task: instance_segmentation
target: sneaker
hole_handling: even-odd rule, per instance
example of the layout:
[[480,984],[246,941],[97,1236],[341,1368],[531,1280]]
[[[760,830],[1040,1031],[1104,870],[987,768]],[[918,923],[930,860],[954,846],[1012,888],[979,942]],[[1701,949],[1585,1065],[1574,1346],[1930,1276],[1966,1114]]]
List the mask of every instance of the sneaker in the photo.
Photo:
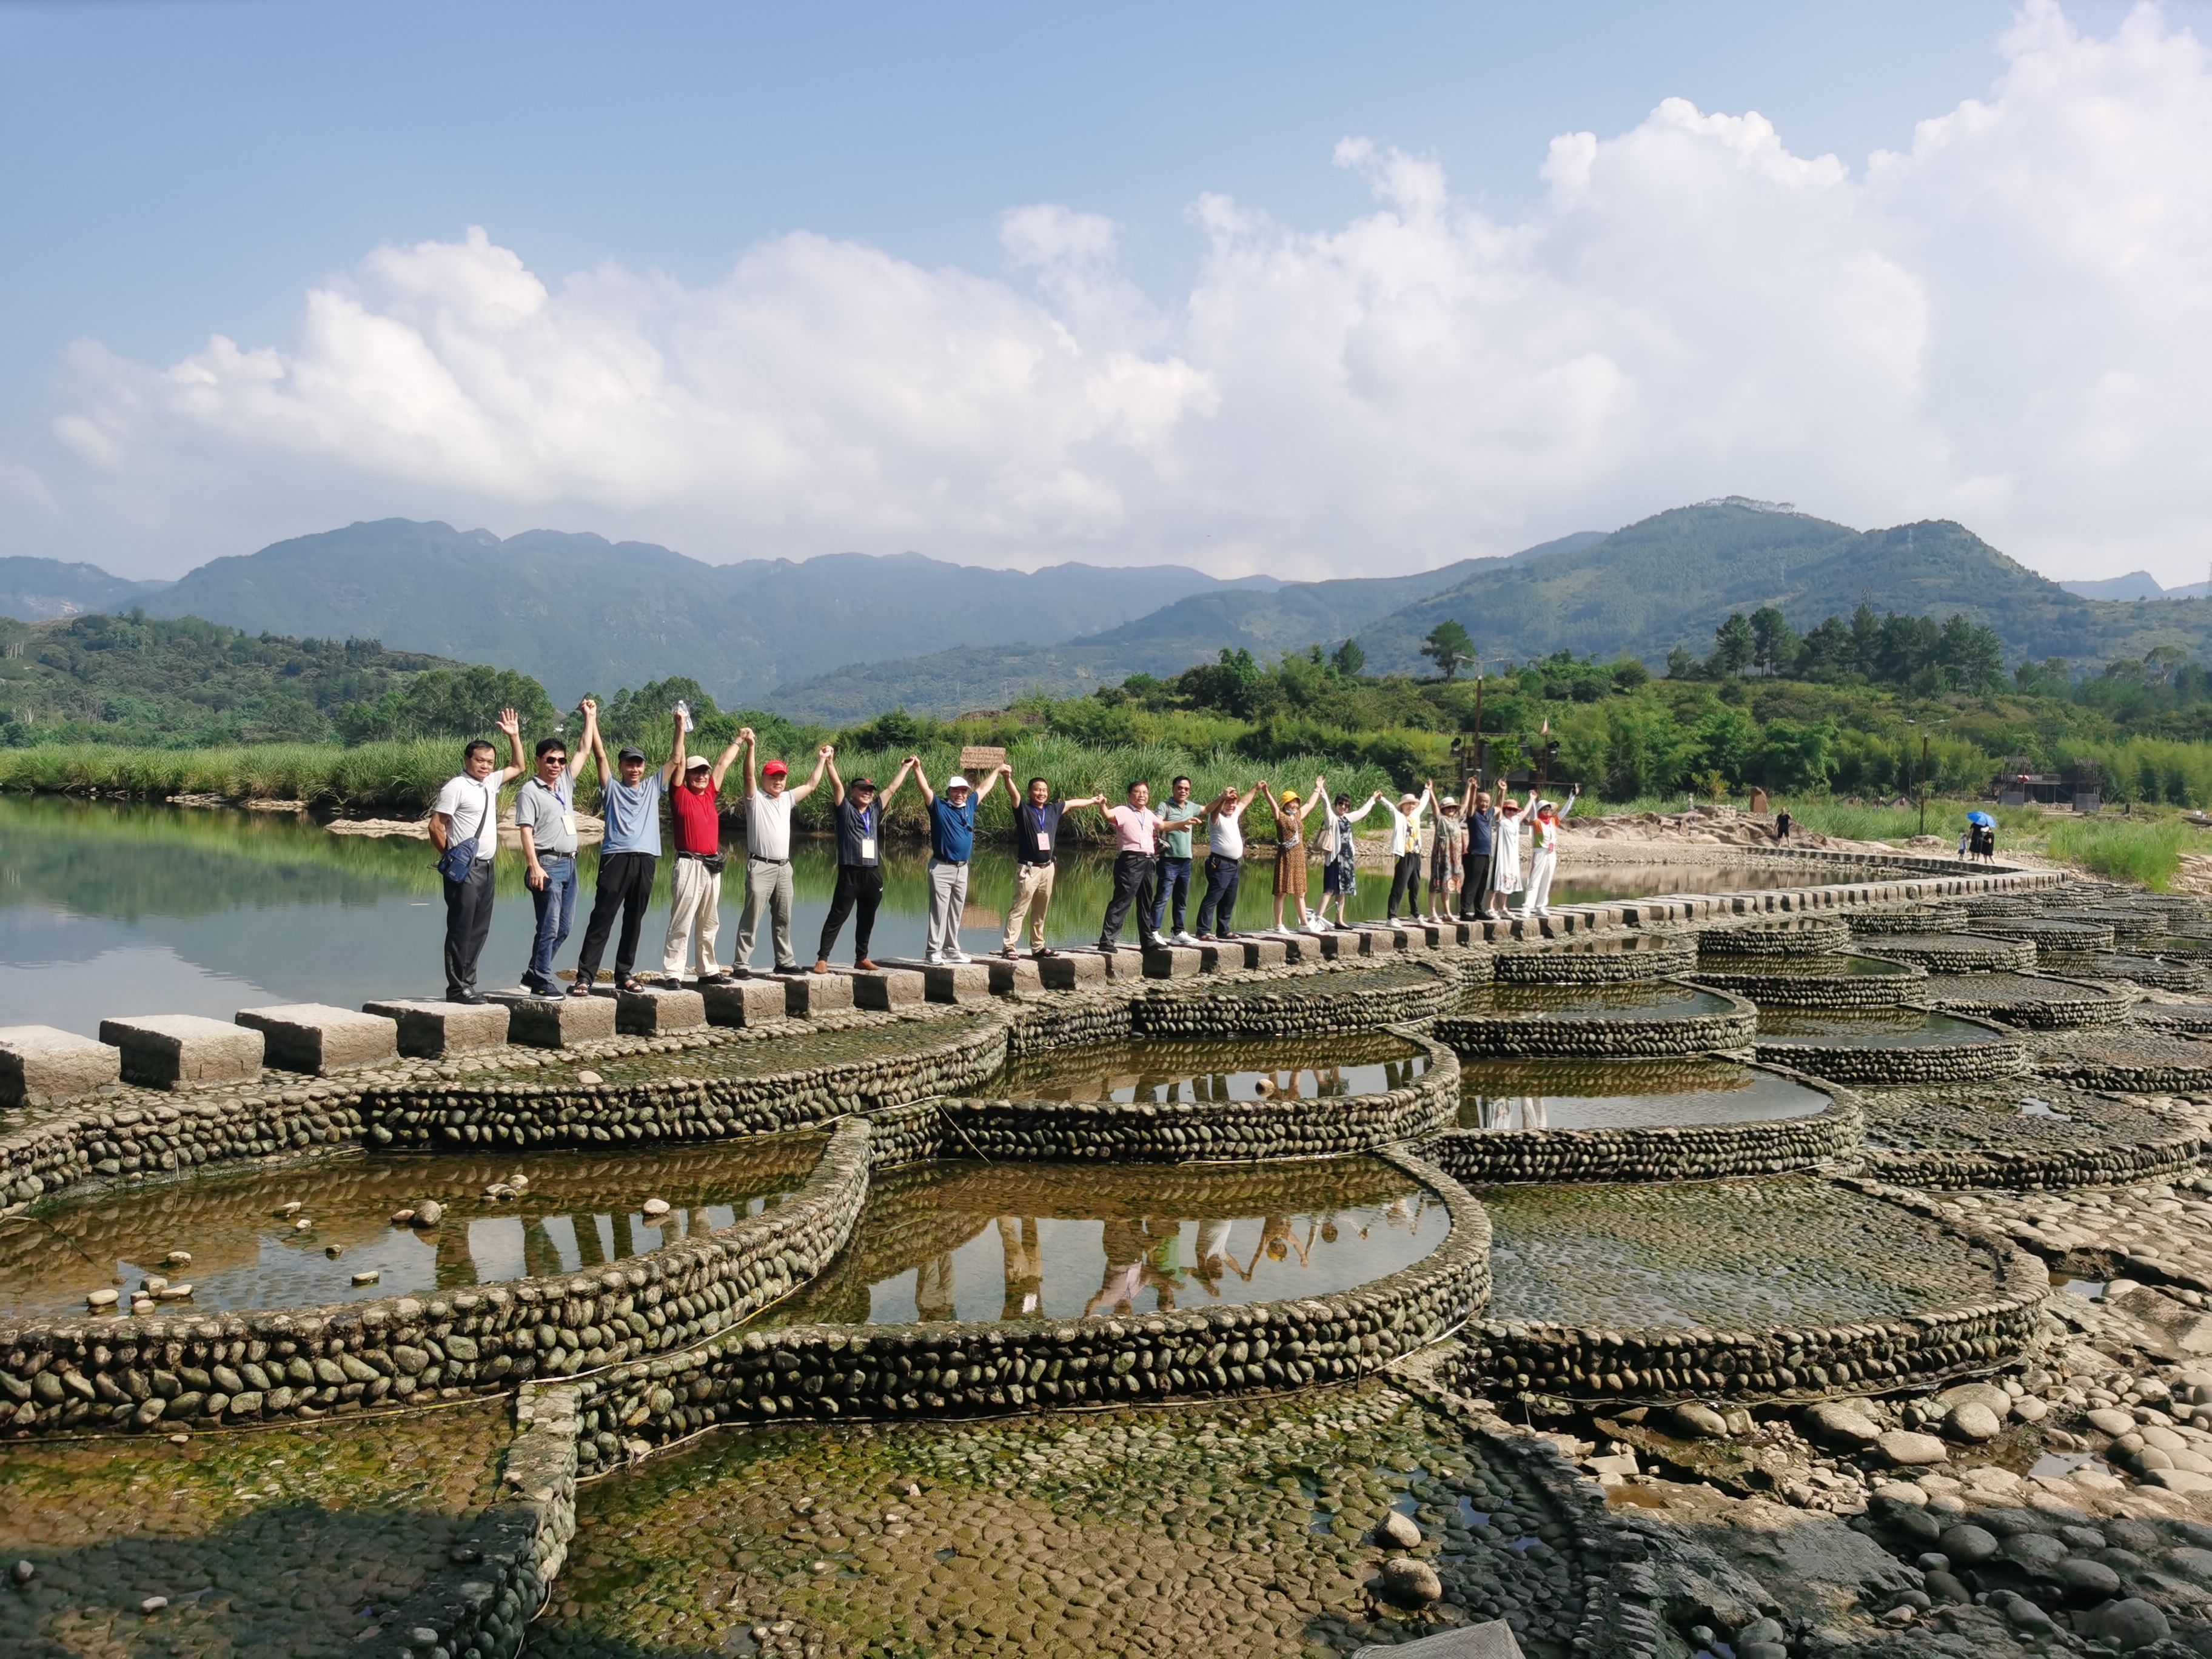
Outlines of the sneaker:
[[974,958],[963,951],[957,950],[947,954],[944,959],[948,964],[963,965],[972,963]]
[[930,966],[945,965],[945,960],[940,955],[934,953],[929,953],[925,956],[925,964]]
[[1186,930],[1179,930],[1173,937],[1173,943],[1182,946],[1194,946],[1200,943],[1200,938],[1192,934]]
[[1309,918],[1304,926],[1305,931],[1316,934],[1321,934],[1332,931],[1323,918],[1316,915]]

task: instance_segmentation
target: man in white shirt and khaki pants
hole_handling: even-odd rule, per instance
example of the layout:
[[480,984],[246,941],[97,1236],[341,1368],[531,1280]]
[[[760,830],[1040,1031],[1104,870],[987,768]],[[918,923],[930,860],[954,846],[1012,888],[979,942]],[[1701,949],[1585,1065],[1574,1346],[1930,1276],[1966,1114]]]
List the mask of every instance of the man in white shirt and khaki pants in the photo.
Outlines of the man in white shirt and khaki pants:
[[497,848],[499,792],[505,783],[526,771],[517,710],[501,709],[497,726],[508,738],[513,760],[505,769],[495,768],[495,747],[488,739],[476,738],[465,747],[463,772],[448,781],[440,792],[427,827],[441,856],[473,842],[470,868],[458,878],[443,872],[447,915],[444,948],[447,1000],[473,1005],[486,1001],[476,986],[478,961],[489,937],[494,902],[494,860]]

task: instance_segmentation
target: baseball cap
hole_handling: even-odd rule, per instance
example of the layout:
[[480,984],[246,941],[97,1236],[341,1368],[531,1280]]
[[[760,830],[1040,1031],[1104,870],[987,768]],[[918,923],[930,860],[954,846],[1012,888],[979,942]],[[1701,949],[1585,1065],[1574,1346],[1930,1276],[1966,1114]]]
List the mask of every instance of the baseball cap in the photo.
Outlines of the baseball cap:
[[848,790],[854,791],[866,790],[872,792],[878,787],[872,780],[866,776],[862,776],[853,781],[848,787]]
[[956,773],[948,779],[945,787],[948,792],[954,789],[964,789],[971,787],[968,780],[962,775]]
[[635,746],[625,746],[618,752],[617,760],[622,763],[627,763],[634,760],[642,763],[647,759],[642,750]]
[[685,769],[686,772],[696,769],[711,769],[712,762],[704,755],[693,755],[688,758]]
[[788,769],[785,763],[781,760],[769,760],[763,769],[763,775],[787,775]]

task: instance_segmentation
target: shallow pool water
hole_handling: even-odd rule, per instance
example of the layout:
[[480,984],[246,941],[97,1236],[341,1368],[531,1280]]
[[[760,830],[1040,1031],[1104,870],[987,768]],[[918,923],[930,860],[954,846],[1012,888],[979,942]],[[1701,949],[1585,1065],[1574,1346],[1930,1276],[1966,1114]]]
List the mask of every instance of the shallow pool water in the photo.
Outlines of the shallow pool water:
[[1828,1047],[1841,1045],[1881,1048],[1973,1045],[2006,1041],[2002,1033],[1955,1017],[1909,1007],[1856,1011],[1762,1010],[1759,1034],[1760,1045]]
[[1462,1060],[1459,1125],[1465,1128],[1513,1130],[1618,1128],[1766,1121],[1809,1115],[1826,1109],[1831,1098],[1818,1091],[1756,1067],[1731,1061],[1701,1059],[1637,1060]]
[[1385,1033],[1316,1038],[1237,1041],[1129,1040],[1067,1047],[1012,1062],[976,1092],[1000,1098],[1160,1103],[1259,1099],[1316,1099],[1382,1093],[1408,1085],[1426,1072],[1429,1056],[1418,1046]]
[[[608,1155],[577,1152],[352,1157],[293,1170],[239,1171],[92,1194],[0,1222],[0,1310],[14,1316],[49,1316],[83,1310],[88,1292],[102,1288],[136,1289],[149,1274],[193,1287],[190,1300],[161,1304],[165,1311],[240,1310],[318,1304],[589,1269],[734,1223],[799,1188],[820,1158],[823,1138],[800,1133],[719,1147]],[[434,1229],[393,1223],[393,1212],[434,1198],[446,1212]],[[515,1198],[486,1197],[486,1190],[521,1173],[528,1182]],[[374,1270],[377,1282],[356,1286],[354,1276]],[[646,1212],[652,1199],[670,1206],[665,1215]],[[190,1264],[167,1263],[175,1250],[189,1252]]]
[[1449,1231],[1447,1211],[1411,1176],[1378,1158],[1356,1158],[1261,1168],[938,1163],[879,1175],[852,1241],[822,1276],[771,1316],[779,1323],[1081,1318],[1303,1297],[1350,1288],[1396,1272],[1429,1254]]
[[1454,1012],[1470,1015],[1506,1017],[1553,1015],[1561,1017],[1626,1016],[1658,1018],[1728,1013],[1733,1005],[1727,998],[1678,981],[1659,980],[1572,986],[1498,983],[1467,992]]
[[1989,1293],[1995,1269],[1986,1252],[1896,1206],[1814,1179],[1787,1178],[1764,1182],[1729,1181],[1640,1187],[1577,1186],[1489,1188],[1478,1194],[1492,1222],[1493,1317],[1641,1328],[1847,1321],[1903,1315]]
[[[1794,979],[1810,978],[1828,979],[1909,977],[1912,970],[1905,964],[1860,954],[1838,952],[1792,957],[1779,973]],[[1753,970],[1764,978],[1778,970]],[[1725,973],[1720,976],[1726,982]]]

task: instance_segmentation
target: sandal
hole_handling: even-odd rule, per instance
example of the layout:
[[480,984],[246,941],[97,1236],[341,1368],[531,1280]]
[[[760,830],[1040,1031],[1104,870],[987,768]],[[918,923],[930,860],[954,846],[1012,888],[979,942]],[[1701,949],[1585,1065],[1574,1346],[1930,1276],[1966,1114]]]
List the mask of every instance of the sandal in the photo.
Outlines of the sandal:
[[1038,945],[1033,950],[1032,956],[1038,958],[1059,956],[1058,951],[1048,946]]
[[592,987],[580,980],[570,984],[566,993],[568,996],[577,998],[588,998],[593,994]]
[[857,958],[854,965],[857,971],[879,971],[878,965],[870,957]]
[[642,994],[646,988],[642,981],[634,975],[617,981],[617,988],[618,991],[629,994]]

